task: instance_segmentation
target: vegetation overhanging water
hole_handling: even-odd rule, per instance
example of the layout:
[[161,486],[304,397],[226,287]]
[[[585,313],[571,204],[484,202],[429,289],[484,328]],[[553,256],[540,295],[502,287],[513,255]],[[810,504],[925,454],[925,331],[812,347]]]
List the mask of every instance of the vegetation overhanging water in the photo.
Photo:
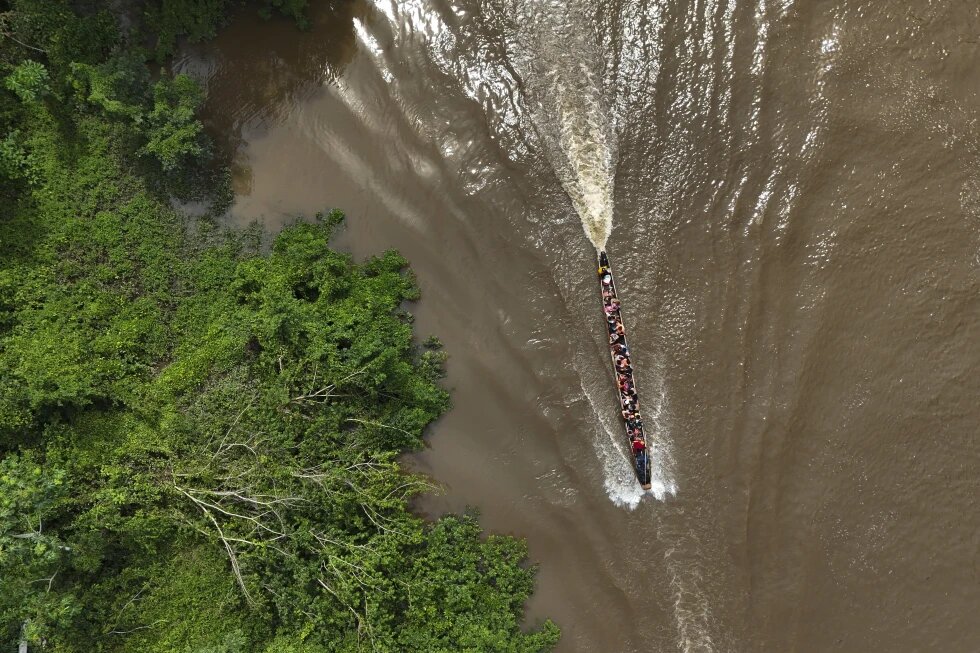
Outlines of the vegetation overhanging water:
[[[559,637],[552,622],[523,630],[523,605],[534,585],[523,542],[509,537],[482,538],[474,515],[448,516],[429,524],[408,511],[408,501],[431,485],[399,467],[397,455],[421,446],[424,429],[450,405],[439,383],[444,355],[436,341],[413,345],[412,317],[402,306],[420,295],[403,257],[390,251],[361,263],[331,249],[329,239],[343,217],[336,211],[285,229],[263,253],[260,231],[227,232],[206,216],[193,222],[172,208],[175,199],[205,202],[217,216],[231,198],[226,174],[215,166],[197,114],[202,92],[185,76],[152,80],[147,63],[169,56],[178,37],[208,38],[225,18],[227,3],[149,2],[129,27],[107,11],[81,11],[74,2],[13,1],[3,19],[0,172],[0,368],[0,639],[47,651],[162,651],[547,650]],[[305,0],[264,4],[302,21]]]

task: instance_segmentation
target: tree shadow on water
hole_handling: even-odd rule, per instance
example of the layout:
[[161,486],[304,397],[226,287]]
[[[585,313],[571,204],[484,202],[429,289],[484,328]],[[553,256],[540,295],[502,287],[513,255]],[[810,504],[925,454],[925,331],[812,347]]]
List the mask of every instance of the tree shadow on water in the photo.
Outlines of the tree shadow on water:
[[309,8],[310,28],[302,31],[289,19],[278,17],[263,19],[252,9],[242,9],[214,40],[201,44],[185,45],[172,63],[173,72],[189,74],[200,82],[206,90],[206,99],[200,115],[207,131],[214,143],[216,164],[230,166],[238,183],[248,184],[249,170],[239,155],[247,136],[272,127],[288,115],[294,106],[317,92],[326,84],[336,83],[357,50],[354,21],[368,15],[370,8],[363,0],[353,0],[318,4]]

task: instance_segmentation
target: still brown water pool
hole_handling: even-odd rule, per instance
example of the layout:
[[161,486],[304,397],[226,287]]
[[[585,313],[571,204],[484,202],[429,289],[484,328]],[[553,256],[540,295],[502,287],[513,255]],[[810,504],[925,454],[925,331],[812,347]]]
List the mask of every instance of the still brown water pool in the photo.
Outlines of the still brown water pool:
[[[314,9],[311,31],[243,14],[211,44],[187,47],[174,66],[201,79],[208,90],[207,122],[220,147],[234,159],[237,199],[229,219],[242,224],[259,217],[273,231],[298,216],[336,207],[349,214],[339,245],[362,257],[393,246],[409,257],[424,294],[415,310],[419,334],[436,334],[446,345],[455,408],[431,429],[430,447],[411,461],[446,487],[421,505],[430,514],[478,505],[487,529],[526,537],[540,572],[528,619],[554,618],[564,630],[560,651],[922,651],[980,651],[980,456],[977,437],[980,418],[980,10],[975,2],[657,1],[575,3],[511,0],[377,0]],[[609,231],[644,409],[658,452],[656,492],[641,496],[624,456],[593,274],[594,252],[582,224],[596,238]]]

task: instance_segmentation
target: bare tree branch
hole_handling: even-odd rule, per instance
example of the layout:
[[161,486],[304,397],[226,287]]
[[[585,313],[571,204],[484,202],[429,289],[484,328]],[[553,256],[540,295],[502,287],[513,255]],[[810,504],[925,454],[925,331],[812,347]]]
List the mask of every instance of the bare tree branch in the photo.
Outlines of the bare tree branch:
[[48,54],[48,51],[42,48],[30,45],[21,41],[15,37],[6,29],[8,25],[8,17],[14,12],[6,12],[0,16],[0,24],[4,29],[0,30],[0,35],[11,40],[21,46],[28,49],[46,54]]
[[408,435],[414,437],[414,434],[406,430],[390,425],[379,422],[354,418],[349,418],[345,421],[354,422],[363,424],[372,425],[395,430],[399,431]]
[[220,525],[211,512],[205,507],[207,504],[195,498],[190,494],[179,487],[175,485],[176,489],[190,499],[206,515],[216,528],[218,535],[228,554],[236,580],[241,588],[248,603],[251,605],[255,604],[245,584],[240,568],[236,552],[229,541],[226,537]]
[[[333,393],[337,386],[342,384],[356,376],[366,372],[367,365],[359,370],[352,373],[333,383],[328,384],[316,389],[312,388],[305,393],[297,396],[290,399],[290,403],[301,403],[305,402],[316,403],[325,403],[328,399],[345,396]],[[311,385],[315,387],[317,372],[317,368],[315,368],[313,380]]]
[[116,634],[123,635],[128,634],[142,630],[152,628],[167,621],[163,619],[159,619],[148,625],[141,626],[128,630],[112,630],[107,634]]

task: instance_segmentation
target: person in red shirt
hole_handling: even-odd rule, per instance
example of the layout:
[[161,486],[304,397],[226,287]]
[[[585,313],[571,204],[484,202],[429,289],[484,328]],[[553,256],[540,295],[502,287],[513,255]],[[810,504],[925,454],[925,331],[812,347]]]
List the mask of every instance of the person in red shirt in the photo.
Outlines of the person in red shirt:
[[645,442],[639,438],[632,441],[632,448],[634,455],[642,452],[645,448]]

